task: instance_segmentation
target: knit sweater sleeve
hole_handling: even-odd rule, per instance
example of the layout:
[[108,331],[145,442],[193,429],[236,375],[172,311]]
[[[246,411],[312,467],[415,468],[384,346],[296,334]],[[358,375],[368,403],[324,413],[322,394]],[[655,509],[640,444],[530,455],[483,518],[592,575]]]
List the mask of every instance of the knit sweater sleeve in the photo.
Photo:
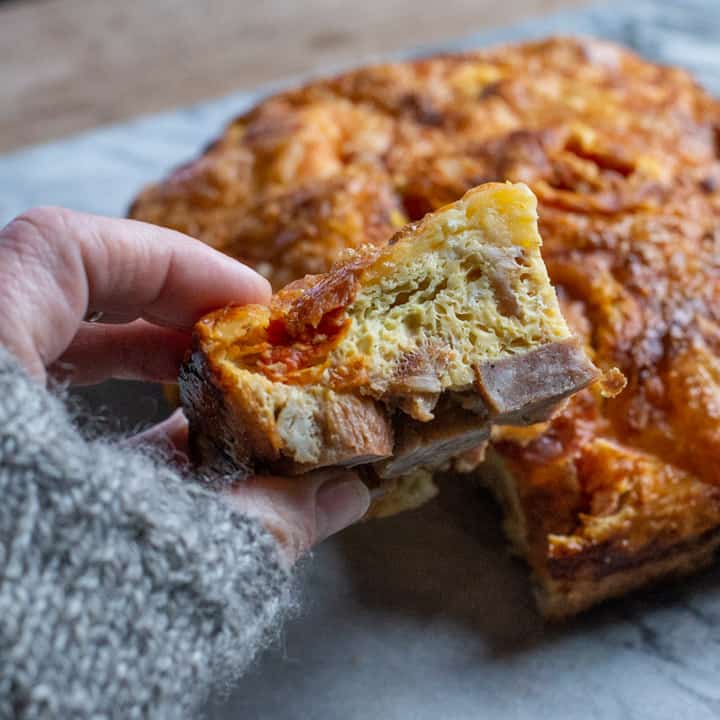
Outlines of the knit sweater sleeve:
[[86,441],[75,428],[61,400],[30,380],[0,347],[0,718],[179,718],[189,712],[214,683],[225,684],[242,671],[276,626],[288,599],[289,577],[273,537],[254,520],[234,512],[223,498],[184,480],[170,466],[139,451],[102,441]]

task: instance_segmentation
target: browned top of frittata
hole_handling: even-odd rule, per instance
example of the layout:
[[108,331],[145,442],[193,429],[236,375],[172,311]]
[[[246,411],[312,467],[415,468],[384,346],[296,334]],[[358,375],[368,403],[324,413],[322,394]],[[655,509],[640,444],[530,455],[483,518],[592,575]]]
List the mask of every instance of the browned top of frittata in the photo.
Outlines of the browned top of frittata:
[[585,39],[552,39],[482,52],[363,69],[272,97],[233,122],[207,152],[137,198],[132,215],[187,232],[257,267],[278,287],[307,273],[326,270],[345,247],[385,242],[400,225],[459,197],[471,186],[494,180],[524,181],[538,196],[545,259],[572,324],[585,340],[598,366],[618,366],[630,381],[618,399],[606,400],[585,391],[529,446],[506,441],[498,446],[516,472],[529,521],[533,563],[557,574],[576,572],[582,559],[601,558],[592,573],[699,538],[720,524],[720,169],[718,162],[720,107],[684,71],[652,65],[613,44]]

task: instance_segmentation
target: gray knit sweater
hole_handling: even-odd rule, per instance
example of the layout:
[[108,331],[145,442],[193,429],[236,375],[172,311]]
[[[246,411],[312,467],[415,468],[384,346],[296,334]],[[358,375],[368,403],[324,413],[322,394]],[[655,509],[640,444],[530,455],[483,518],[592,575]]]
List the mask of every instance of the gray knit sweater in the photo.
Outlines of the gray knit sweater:
[[214,683],[226,684],[243,669],[277,624],[288,595],[289,578],[272,537],[257,522],[234,512],[222,498],[181,478],[173,468],[146,453],[99,440],[84,441],[60,400],[29,379],[0,347],[0,718],[181,718],[190,711]]

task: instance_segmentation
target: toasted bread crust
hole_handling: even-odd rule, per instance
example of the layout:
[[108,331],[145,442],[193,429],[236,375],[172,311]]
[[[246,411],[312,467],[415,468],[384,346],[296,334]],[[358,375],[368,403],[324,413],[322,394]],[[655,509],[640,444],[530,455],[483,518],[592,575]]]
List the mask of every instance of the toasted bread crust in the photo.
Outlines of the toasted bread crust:
[[225,378],[213,367],[207,355],[197,347],[182,368],[179,381],[181,401],[190,425],[190,452],[192,460],[207,471],[208,476],[224,478],[231,482],[240,482],[252,475],[265,472],[294,475],[304,473],[319,467],[353,465],[374,462],[389,456],[393,449],[393,428],[387,413],[372,399],[349,394],[326,393],[318,405],[317,425],[321,433],[318,456],[307,463],[290,460],[281,453],[278,425],[274,422],[268,425],[259,420],[263,414],[257,406],[256,395],[235,384],[231,378]]
[[[272,98],[237,120],[202,158],[141,195],[133,208],[137,217],[184,230],[257,266],[277,284],[330,265],[343,247],[383,242],[404,219],[413,220],[459,197],[469,187],[487,180],[525,181],[538,197],[544,260],[564,303],[564,312],[599,368],[619,367],[628,379],[628,388],[614,401],[588,391],[570,400],[562,414],[536,435],[497,443],[524,520],[523,549],[541,585],[558,581],[552,573],[561,552],[565,569],[561,585],[554,586],[553,614],[575,611],[629,586],[630,571],[617,564],[616,553],[641,561],[632,572],[637,579],[673,572],[672,560],[654,562],[648,552],[659,547],[672,558],[672,548],[697,543],[697,549],[680,555],[686,568],[707,558],[720,517],[716,496],[720,475],[720,268],[720,170],[718,163],[720,107],[685,71],[653,65],[617,46],[596,40],[557,38],[480,52],[363,69]],[[634,470],[610,472],[591,463],[600,441],[611,444]],[[604,578],[583,574],[588,552],[613,572]],[[625,513],[606,504],[622,497]],[[688,496],[675,494],[679,484]]]

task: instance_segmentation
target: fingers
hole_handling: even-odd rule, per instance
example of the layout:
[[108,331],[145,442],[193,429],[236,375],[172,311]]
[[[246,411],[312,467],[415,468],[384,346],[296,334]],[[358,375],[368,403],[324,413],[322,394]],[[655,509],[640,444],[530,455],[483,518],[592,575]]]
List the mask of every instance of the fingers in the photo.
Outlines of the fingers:
[[31,210],[0,231],[0,340],[16,352],[34,374],[43,375],[42,368],[57,359],[73,338],[81,320],[89,312],[102,311],[115,322],[128,322],[138,318],[170,328],[187,329],[205,312],[228,304],[265,303],[269,301],[270,289],[267,281],[250,269],[201,243],[177,232],[134,221],[102,218],[56,208]]
[[168,418],[148,429],[128,439],[128,445],[151,445],[172,451],[180,455],[179,460],[187,461],[188,443],[188,423],[181,408],[177,408]]
[[140,380],[152,382],[176,382],[180,366],[190,345],[190,334],[150,324],[141,319],[131,323],[122,325],[112,325],[83,323],[68,348],[49,368],[50,374],[59,379],[80,385],[97,383],[109,378]]
[[366,485],[355,476],[351,477],[338,477],[324,483],[318,490],[316,494],[316,533],[314,542],[318,543],[333,535],[357,521],[367,512],[370,502],[370,493]]
[[240,511],[257,517],[277,538],[289,562],[294,562],[313,546],[333,534],[359,520],[367,511],[370,501],[369,490],[353,472],[332,470],[313,473],[302,477],[282,478],[271,476],[259,476],[235,489],[232,494],[232,501]]

